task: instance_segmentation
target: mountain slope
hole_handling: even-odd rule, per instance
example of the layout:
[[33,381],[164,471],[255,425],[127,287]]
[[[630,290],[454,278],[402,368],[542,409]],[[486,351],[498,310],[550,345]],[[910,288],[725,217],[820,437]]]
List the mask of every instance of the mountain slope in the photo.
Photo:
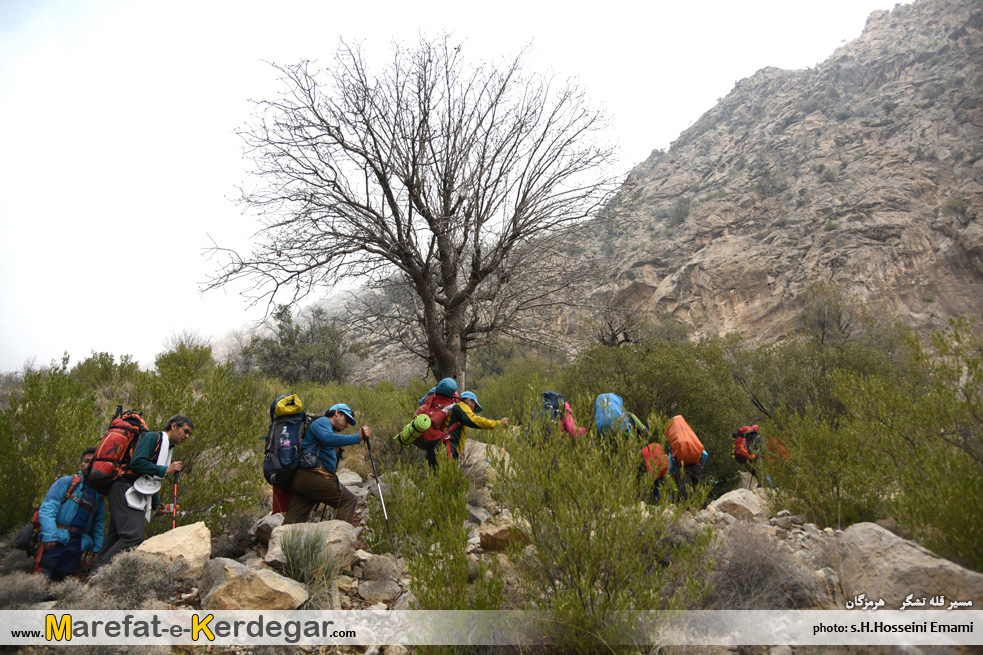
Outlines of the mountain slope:
[[940,326],[949,317],[983,312],[983,6],[979,1],[922,0],[870,16],[863,34],[812,70],[790,71],[767,68],[744,80],[673,143],[668,152],[656,152],[633,170],[613,206],[623,216],[601,231],[606,252],[621,261],[615,283],[623,302],[674,317],[690,326],[697,336],[740,329],[755,339],[776,339],[792,330],[801,292],[816,280],[832,281],[922,331]]

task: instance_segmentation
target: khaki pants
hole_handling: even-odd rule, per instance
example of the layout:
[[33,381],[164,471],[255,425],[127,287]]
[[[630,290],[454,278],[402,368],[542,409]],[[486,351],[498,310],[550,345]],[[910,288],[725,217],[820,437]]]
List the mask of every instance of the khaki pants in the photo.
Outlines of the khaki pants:
[[340,484],[336,475],[323,468],[314,469],[298,469],[294,477],[291,486],[292,497],[283,523],[284,525],[308,521],[310,513],[317,503],[323,503],[337,509],[336,518],[353,524],[353,518],[356,502],[354,495]]

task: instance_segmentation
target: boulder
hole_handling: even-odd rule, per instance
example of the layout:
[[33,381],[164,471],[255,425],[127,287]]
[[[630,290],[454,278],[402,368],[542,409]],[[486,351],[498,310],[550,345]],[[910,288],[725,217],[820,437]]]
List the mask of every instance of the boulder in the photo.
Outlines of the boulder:
[[270,513],[260,519],[254,524],[250,530],[250,534],[258,541],[264,544],[268,544],[272,531],[283,523],[284,517],[281,513],[274,514]]
[[725,494],[708,505],[708,510],[729,514],[738,519],[749,521],[764,520],[765,512],[759,497],[748,489],[736,489]]
[[841,584],[848,600],[864,594],[867,599],[884,600],[888,609],[898,609],[910,593],[917,599],[945,595],[946,602],[972,600],[975,607],[983,598],[983,574],[971,571],[938,556],[912,541],[906,540],[873,523],[862,523],[851,526],[838,536],[839,574]]
[[468,520],[476,525],[480,525],[491,518],[491,513],[483,507],[468,504],[467,507],[469,511],[469,516]]
[[203,521],[193,524],[179,527],[146,540],[138,546],[137,550],[166,556],[173,560],[179,558],[186,560],[195,576],[201,575],[205,565],[211,554],[211,533]]
[[357,543],[357,533],[355,527],[345,521],[332,520],[316,523],[305,523],[285,525],[274,529],[269,540],[268,550],[264,560],[267,565],[277,568],[282,568],[285,562],[281,546],[283,536],[291,532],[304,531],[313,531],[319,534],[336,560],[340,569],[348,568],[356,559],[355,554],[355,547]]
[[357,592],[360,598],[369,603],[386,603],[396,598],[402,591],[400,586],[395,580],[364,580],[358,586]]
[[354,487],[363,485],[363,480],[361,476],[353,471],[348,469],[339,469],[336,473],[340,484],[346,487]]
[[[509,472],[509,455],[504,447],[492,445],[471,439],[467,439],[461,456],[462,466],[473,466],[481,470],[489,481],[495,481],[500,471]],[[499,471],[494,467],[493,462],[497,463]]]
[[208,562],[199,584],[199,593],[202,609],[211,611],[216,610],[295,610],[308,600],[308,592],[303,584],[280,575],[269,569],[253,570],[233,560],[225,558],[216,558]]
[[399,578],[399,571],[397,565],[390,558],[379,555],[370,555],[363,564],[363,579],[371,581],[374,580],[395,580]]
[[519,530],[510,518],[500,516],[495,519],[487,521],[479,527],[480,546],[487,550],[505,550],[511,542],[529,544],[529,538]]

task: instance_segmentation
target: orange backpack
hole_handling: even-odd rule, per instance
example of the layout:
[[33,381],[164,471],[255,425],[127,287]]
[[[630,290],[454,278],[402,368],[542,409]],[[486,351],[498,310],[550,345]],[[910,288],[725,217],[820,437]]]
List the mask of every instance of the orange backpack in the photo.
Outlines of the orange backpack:
[[149,430],[141,415],[133,410],[124,412],[121,406],[117,406],[116,412],[111,422],[109,430],[101,439],[89,468],[85,472],[85,480],[98,492],[106,496],[112,483],[127,471],[133,451],[140,436]]
[[704,448],[701,442],[692,429],[680,414],[671,419],[665,428],[665,434],[674,458],[682,464],[687,465],[700,463]]

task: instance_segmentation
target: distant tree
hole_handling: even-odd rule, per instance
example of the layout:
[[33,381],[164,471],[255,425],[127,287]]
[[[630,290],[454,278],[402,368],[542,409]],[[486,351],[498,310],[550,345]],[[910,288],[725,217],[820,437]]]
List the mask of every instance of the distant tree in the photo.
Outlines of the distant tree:
[[121,355],[118,364],[113,354],[104,352],[93,352],[89,357],[75,365],[71,370],[71,376],[86,386],[98,389],[105,397],[111,397],[117,389],[127,381],[132,381],[140,372],[138,363],[129,355]]
[[829,283],[813,283],[803,294],[804,308],[799,317],[799,322],[805,334],[812,338],[821,347],[834,346],[849,340],[854,329],[858,311],[855,301],[840,287]]
[[226,262],[206,288],[216,288],[241,279],[253,281],[257,295],[272,304],[280,292],[291,289],[294,300],[345,278],[357,278],[385,288],[399,287],[409,302],[365,304],[375,317],[364,326],[386,335],[425,358],[438,377],[453,376],[462,384],[468,351],[503,334],[519,337],[535,336],[537,323],[523,323],[524,316],[556,306],[561,300],[557,293],[576,279],[572,259],[561,258],[562,232],[601,208],[617,182],[601,174],[614,150],[595,139],[604,117],[589,108],[578,87],[524,71],[522,55],[500,66],[465,64],[460,48],[444,36],[409,48],[397,46],[387,68],[373,73],[360,49],[342,45],[329,69],[312,73],[310,61],[277,68],[287,89],[275,99],[258,102],[257,121],[240,132],[261,184],[244,190],[241,203],[256,211],[264,222],[250,255],[215,246]]
[[186,331],[169,338],[165,343],[165,351],[159,354],[155,360],[155,367],[158,373],[165,377],[171,377],[187,382],[201,376],[215,366],[211,345],[207,339],[192,331]]
[[291,314],[289,306],[279,306],[273,316],[273,335],[265,337],[254,337],[245,349],[245,358],[254,362],[256,367],[263,375],[280,379],[291,384],[304,381],[320,383],[343,382],[348,370],[346,355],[365,356],[365,346],[355,342],[348,342],[335,319],[330,318],[322,308],[314,308],[304,320],[296,322]]

